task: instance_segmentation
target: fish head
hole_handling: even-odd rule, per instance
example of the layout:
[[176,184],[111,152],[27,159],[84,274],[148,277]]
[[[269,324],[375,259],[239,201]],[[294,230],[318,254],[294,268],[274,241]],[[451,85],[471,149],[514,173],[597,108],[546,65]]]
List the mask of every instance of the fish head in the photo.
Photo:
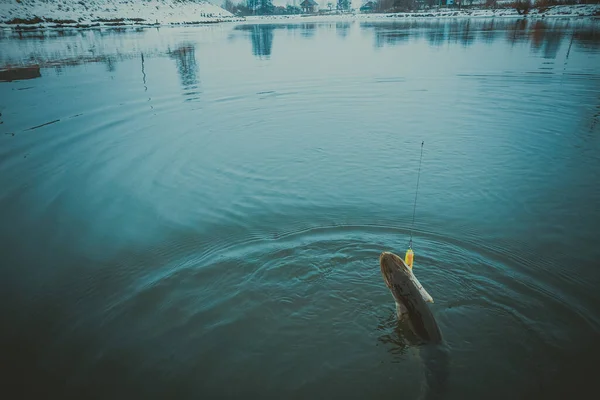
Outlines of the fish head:
[[433,303],[433,299],[420,283],[417,279],[413,271],[405,262],[402,258],[397,255],[390,252],[382,252],[380,256],[380,267],[383,278],[386,285],[389,288],[397,303],[403,304],[402,293],[403,295],[401,288],[404,288],[408,286],[413,287],[419,292],[425,302]]

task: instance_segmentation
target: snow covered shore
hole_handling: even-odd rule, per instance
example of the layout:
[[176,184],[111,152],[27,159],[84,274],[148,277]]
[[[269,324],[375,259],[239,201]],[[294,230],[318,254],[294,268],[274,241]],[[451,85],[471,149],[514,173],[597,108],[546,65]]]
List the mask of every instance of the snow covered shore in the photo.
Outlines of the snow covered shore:
[[89,27],[147,25],[180,25],[243,21],[254,23],[261,23],[291,20],[305,22],[348,20],[387,20],[423,18],[482,18],[501,17],[534,18],[557,17],[600,17],[600,5],[581,5],[553,6],[543,9],[531,9],[528,15],[519,15],[515,9],[506,8],[490,9],[445,9],[392,14],[358,13],[319,15],[293,15],[261,16],[242,18],[236,17],[222,8],[203,0],[0,0],[0,29],[31,29],[61,27],[85,28]]
[[324,20],[385,20],[431,18],[476,18],[507,17],[530,18],[561,17],[600,17],[600,5],[596,4],[590,5],[577,5],[553,6],[543,9],[531,9],[527,15],[521,15],[514,9],[509,8],[487,9],[464,9],[460,10],[446,9],[399,13],[358,13],[300,16],[294,15],[246,17],[246,22],[267,22],[277,20],[300,20],[304,22],[314,22]]
[[81,27],[92,26],[143,25],[154,24],[195,24],[239,20],[230,13],[222,8],[202,0],[52,0],[1,0],[0,5],[0,27],[25,27],[34,28],[38,27],[69,26]]

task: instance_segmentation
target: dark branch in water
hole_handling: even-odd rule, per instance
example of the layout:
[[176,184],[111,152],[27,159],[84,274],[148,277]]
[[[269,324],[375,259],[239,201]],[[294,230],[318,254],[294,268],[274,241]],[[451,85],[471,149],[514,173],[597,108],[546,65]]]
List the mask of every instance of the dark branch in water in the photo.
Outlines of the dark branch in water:
[[60,119],[56,119],[58,120],[51,121],[34,127],[28,129],[25,131],[28,131],[40,128],[48,125],[53,124],[60,121]]
[[144,64],[145,61],[143,51],[141,54],[141,68],[143,76],[143,82],[145,90],[146,93],[147,91],[146,76]]
[[24,80],[33,79],[41,77],[40,66],[36,65],[31,66],[7,68],[5,69],[0,69],[0,82],[10,82],[18,80]]

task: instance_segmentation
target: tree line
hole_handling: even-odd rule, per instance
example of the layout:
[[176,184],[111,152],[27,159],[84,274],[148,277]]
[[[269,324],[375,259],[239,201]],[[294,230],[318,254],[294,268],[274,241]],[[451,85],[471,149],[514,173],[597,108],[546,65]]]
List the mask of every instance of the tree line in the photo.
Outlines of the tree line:
[[[464,7],[493,8],[512,8],[517,10],[519,14],[527,14],[531,8],[543,9],[551,6],[558,5],[591,4],[599,4],[600,0],[515,0],[511,2],[500,2],[497,0],[456,0],[452,7],[460,9]],[[383,13],[412,11],[427,8],[432,8],[446,5],[446,0],[371,0],[373,5],[371,11]]]
[[[243,0],[237,4],[232,0],[225,0],[221,7],[237,16],[264,15],[290,15],[303,13],[301,7],[292,5],[282,6],[274,6],[272,0]],[[349,11],[351,8],[351,0],[335,0],[335,4],[333,0],[327,3],[327,7],[330,11],[334,10],[345,11]]]
[[[555,5],[590,4],[599,4],[600,0],[515,0],[509,3],[505,2],[500,3],[496,0],[456,0],[452,7],[460,9],[465,7],[492,8],[512,8],[517,10],[519,14],[527,14],[531,8],[543,9]],[[301,7],[292,5],[282,6],[274,6],[273,0],[243,0],[235,4],[233,0],[224,0],[222,7],[233,14],[239,16],[262,15],[290,15],[303,13]],[[372,7],[368,11],[382,13],[414,11],[425,8],[433,8],[445,5],[446,0],[371,0]],[[326,4],[328,10],[348,11],[352,9],[351,0],[332,0]]]

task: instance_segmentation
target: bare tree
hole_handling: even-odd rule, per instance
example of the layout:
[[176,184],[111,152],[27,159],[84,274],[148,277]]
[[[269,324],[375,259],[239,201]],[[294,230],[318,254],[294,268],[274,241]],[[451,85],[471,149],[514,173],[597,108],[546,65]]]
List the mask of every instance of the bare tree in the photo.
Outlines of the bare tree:
[[349,10],[351,6],[351,1],[349,0],[338,0],[337,3],[337,9],[340,10]]
[[517,11],[519,15],[524,15],[528,14],[531,4],[530,0],[516,0],[513,5],[513,6]]
[[235,5],[232,0],[225,0],[222,6],[224,9],[230,12],[233,12],[235,8]]

